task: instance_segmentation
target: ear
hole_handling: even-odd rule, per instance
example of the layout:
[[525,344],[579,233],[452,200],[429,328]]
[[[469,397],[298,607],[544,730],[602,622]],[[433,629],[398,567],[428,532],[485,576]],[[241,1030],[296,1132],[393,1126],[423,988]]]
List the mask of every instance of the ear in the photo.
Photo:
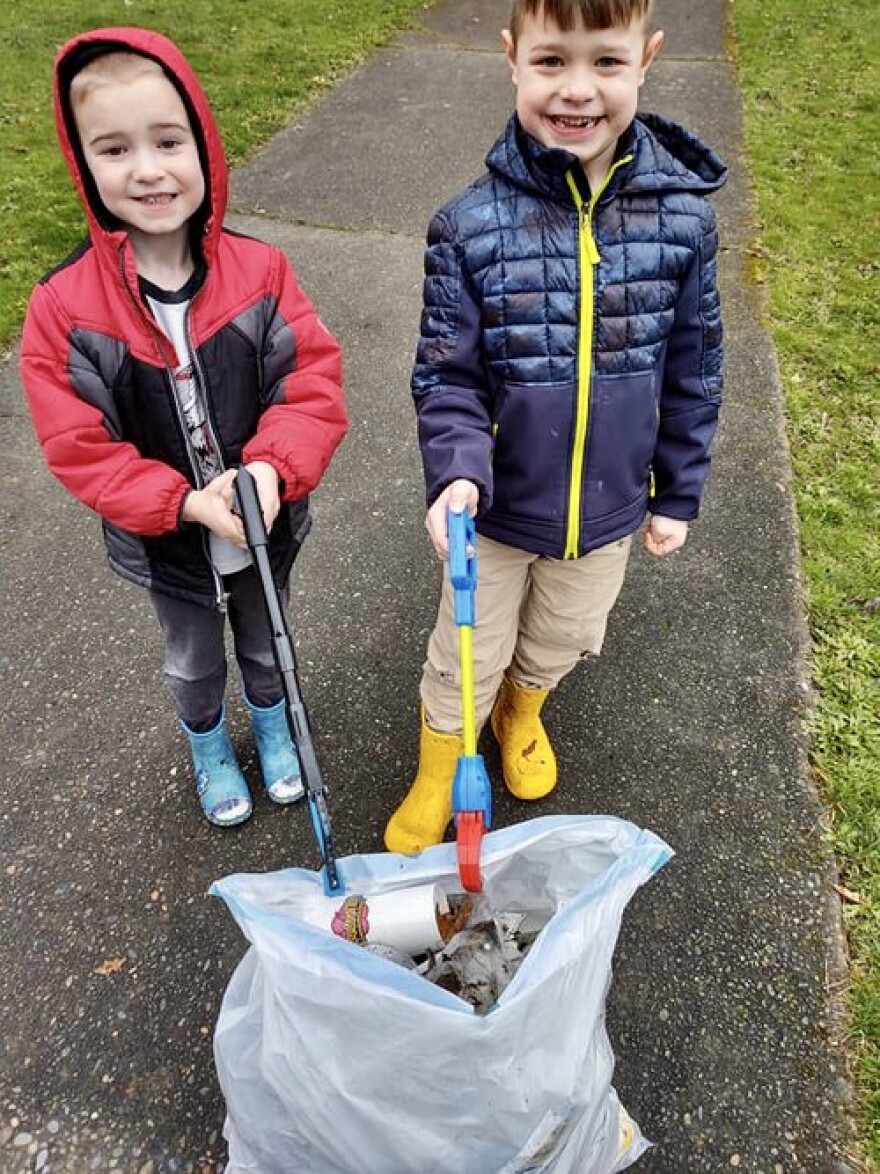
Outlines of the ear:
[[650,68],[660,51],[665,39],[664,31],[658,30],[649,38],[645,45],[640,72],[639,83],[640,87],[644,82]]
[[516,48],[511,34],[508,29],[503,29],[501,36],[505,54],[512,73],[512,80],[515,87],[518,83],[518,73],[516,63]]

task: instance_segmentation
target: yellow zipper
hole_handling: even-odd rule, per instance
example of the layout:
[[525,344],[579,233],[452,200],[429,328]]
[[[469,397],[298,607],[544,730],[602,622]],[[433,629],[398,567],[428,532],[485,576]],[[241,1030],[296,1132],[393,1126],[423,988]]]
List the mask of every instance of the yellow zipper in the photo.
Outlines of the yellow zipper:
[[579,223],[579,241],[578,245],[580,288],[577,373],[577,396],[575,426],[572,453],[572,472],[569,490],[568,511],[564,559],[578,558],[580,521],[580,505],[589,417],[592,358],[595,291],[595,267],[601,259],[592,231],[592,217],[597,203],[616,170],[633,159],[627,155],[616,162],[587,204],[583,201],[572,172],[567,172],[566,179],[578,211]]

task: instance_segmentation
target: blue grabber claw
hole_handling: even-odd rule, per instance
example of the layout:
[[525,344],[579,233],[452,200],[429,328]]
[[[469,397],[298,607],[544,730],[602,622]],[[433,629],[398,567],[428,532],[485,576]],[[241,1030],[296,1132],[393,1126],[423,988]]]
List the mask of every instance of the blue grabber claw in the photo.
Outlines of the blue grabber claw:
[[463,753],[458,759],[453,785],[452,805],[456,832],[457,856],[461,883],[468,892],[482,892],[482,878],[479,864],[482,835],[491,827],[491,786],[483,757],[476,752],[476,727],[472,635],[475,619],[476,554],[468,554],[468,547],[475,543],[475,525],[466,511],[458,513],[449,510],[447,516],[447,527],[449,546],[449,573],[454,595],[454,618],[459,629],[462,694]]

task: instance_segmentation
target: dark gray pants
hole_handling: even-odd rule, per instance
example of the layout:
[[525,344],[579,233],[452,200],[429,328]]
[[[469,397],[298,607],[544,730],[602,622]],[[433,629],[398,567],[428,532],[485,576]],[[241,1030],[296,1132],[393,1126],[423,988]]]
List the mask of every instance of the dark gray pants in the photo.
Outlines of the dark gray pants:
[[[154,592],[149,592],[165,639],[164,675],[177,714],[188,727],[197,732],[204,732],[216,726],[222,709],[227,679],[225,624],[228,617],[233,637],[234,648],[248,700],[260,707],[270,706],[282,699],[283,691],[272,653],[271,636],[259,579],[253,566],[224,578],[224,587],[228,594],[226,613]],[[285,605],[289,596],[286,583],[281,591]]]

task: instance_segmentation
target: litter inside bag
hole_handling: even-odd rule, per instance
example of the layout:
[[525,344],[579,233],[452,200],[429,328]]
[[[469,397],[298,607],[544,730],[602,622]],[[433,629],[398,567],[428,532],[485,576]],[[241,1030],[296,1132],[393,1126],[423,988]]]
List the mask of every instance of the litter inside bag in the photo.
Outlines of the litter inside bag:
[[522,964],[537,936],[537,926],[530,932],[523,932],[524,915],[518,912],[494,912],[483,897],[475,903],[465,895],[454,904],[454,898],[450,899],[450,905],[458,904],[461,925],[438,952],[429,952],[427,959],[415,968],[424,978],[455,994],[473,1006],[478,1013],[486,1013],[492,1009]]
[[[663,840],[624,821],[598,815],[534,819],[484,836],[481,854],[483,893],[457,930],[437,948],[415,955],[380,942],[354,944],[314,922],[324,892],[321,874],[294,869],[263,875],[240,874],[218,881],[210,891],[223,898],[251,945],[228,985],[215,1030],[215,1059],[227,1109],[228,1174],[287,1174],[291,1171],[350,1174],[374,1171],[390,1174],[519,1174],[612,1174],[634,1163],[648,1145],[620,1104],[611,1083],[614,1059],[604,1024],[604,1005],[621,917],[629,898],[673,855]],[[438,886],[454,914],[462,898],[454,845],[445,843],[412,858],[389,854],[347,857],[338,863],[346,891],[375,902],[420,886]]]

